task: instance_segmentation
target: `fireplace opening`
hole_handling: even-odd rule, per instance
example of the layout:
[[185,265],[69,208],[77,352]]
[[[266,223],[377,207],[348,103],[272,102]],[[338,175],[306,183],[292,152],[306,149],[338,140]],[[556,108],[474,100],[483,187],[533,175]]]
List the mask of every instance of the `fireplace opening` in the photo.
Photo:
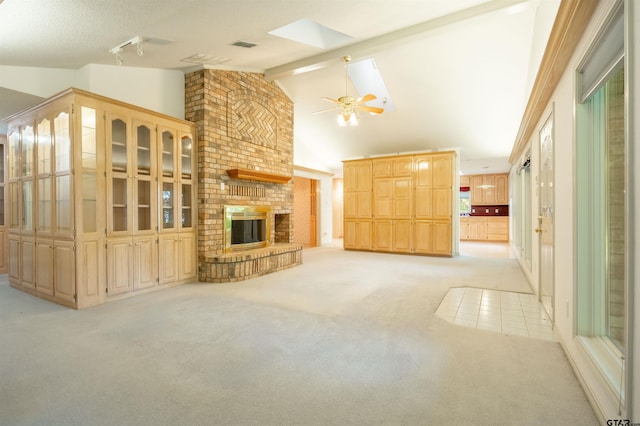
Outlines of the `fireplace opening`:
[[266,206],[224,206],[225,224],[225,252],[231,252],[251,249],[265,247],[269,246],[271,228],[270,223],[270,207]]
[[231,239],[231,244],[243,244],[259,242],[266,240],[266,219],[239,219],[235,220],[232,220]]

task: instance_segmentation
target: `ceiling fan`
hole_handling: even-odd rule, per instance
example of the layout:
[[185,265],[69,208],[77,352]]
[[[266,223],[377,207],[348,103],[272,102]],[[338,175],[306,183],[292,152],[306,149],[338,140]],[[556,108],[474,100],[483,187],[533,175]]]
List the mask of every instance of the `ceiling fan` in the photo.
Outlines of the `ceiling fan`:
[[348,95],[348,65],[351,60],[350,56],[346,55],[342,59],[345,64],[345,95],[336,99],[325,97],[321,99],[337,104],[335,107],[313,113],[313,114],[317,114],[338,109],[338,124],[344,126],[348,123],[351,125],[357,125],[357,110],[368,112],[374,114],[380,114],[385,110],[382,108],[364,105],[365,103],[376,99],[376,96],[370,93],[358,98]]

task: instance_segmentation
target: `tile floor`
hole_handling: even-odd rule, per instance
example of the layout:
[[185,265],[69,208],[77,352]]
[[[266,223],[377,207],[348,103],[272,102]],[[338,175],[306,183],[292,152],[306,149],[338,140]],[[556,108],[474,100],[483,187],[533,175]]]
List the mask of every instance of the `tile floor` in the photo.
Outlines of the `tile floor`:
[[436,312],[437,315],[453,324],[511,335],[515,335],[554,341],[556,340],[552,328],[552,324],[542,306],[538,301],[535,295],[531,294],[463,287],[449,289]]

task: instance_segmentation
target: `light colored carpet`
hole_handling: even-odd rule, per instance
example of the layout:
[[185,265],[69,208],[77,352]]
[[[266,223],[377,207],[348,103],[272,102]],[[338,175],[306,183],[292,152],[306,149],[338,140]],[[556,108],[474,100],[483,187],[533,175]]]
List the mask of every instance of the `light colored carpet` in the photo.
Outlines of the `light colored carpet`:
[[558,343],[494,333],[452,325],[433,314],[450,287],[465,286],[523,292],[530,289],[515,260],[461,256],[453,259],[342,251],[338,248],[317,248],[304,250],[304,265],[241,283],[186,285],[80,311],[67,309],[10,288],[5,274],[0,281],[0,424],[13,425],[314,425],[394,425],[594,424],[598,423]]

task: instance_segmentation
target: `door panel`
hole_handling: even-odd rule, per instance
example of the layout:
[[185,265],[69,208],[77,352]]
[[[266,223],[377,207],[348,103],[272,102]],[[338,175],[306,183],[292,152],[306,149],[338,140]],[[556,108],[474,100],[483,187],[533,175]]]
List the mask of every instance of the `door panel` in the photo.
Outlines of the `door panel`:
[[551,320],[554,321],[554,205],[554,176],[553,161],[554,153],[553,130],[553,116],[550,116],[540,132],[540,139],[539,204],[539,225],[536,231],[539,235],[540,259],[540,300]]
[[69,241],[54,241],[54,268],[55,272],[54,281],[54,291],[56,299],[59,299],[68,303],[75,304],[75,281],[75,258],[74,243]]
[[373,249],[381,251],[390,251],[392,247],[392,226],[390,220],[386,220],[382,221],[374,221],[374,228],[373,232],[374,236],[374,245]]
[[432,225],[430,221],[416,221],[414,227],[414,232],[415,236],[414,243],[414,249],[416,253],[427,254],[433,253],[433,244],[432,229]]
[[177,263],[178,255],[177,246],[177,238],[172,235],[168,236],[162,236],[159,240],[159,279],[161,284],[171,282],[177,281],[178,276]]
[[108,282],[107,284],[108,292],[110,296],[130,291],[132,287],[132,243],[131,239],[111,241],[107,243]]
[[411,221],[407,220],[397,220],[393,222],[392,233],[392,237],[393,243],[392,248],[394,252],[410,252],[412,247]]
[[374,179],[374,217],[379,218],[393,218],[393,213],[392,209],[393,201],[393,179]]
[[144,238],[136,238],[134,244],[134,259],[133,268],[134,272],[133,289],[136,290],[152,287],[156,285],[158,266],[157,259],[158,261],[156,241],[155,237],[146,237]]
[[38,267],[36,271],[36,290],[40,293],[52,296],[54,294],[53,269],[53,240],[39,240],[36,245],[37,254],[36,255]]
[[396,178],[393,182],[393,219],[410,219],[412,214],[411,191],[412,193],[411,178]]

